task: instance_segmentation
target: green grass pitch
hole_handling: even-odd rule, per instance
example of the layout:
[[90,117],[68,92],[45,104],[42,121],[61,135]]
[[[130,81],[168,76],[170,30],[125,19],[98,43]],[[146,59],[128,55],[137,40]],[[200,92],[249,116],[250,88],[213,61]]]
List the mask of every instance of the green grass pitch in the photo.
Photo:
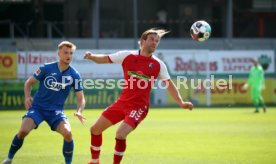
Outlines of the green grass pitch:
[[[122,164],[181,164],[185,163],[192,164],[243,164],[276,163],[276,108],[269,108],[268,113],[253,114],[253,108],[206,108],[196,109],[192,112],[185,110],[169,109],[151,109],[147,117],[138,127],[135,131],[128,136],[127,145],[127,149]],[[33,130],[26,138],[23,146],[16,155],[12,164],[60,164],[64,163],[62,152],[62,145],[63,139],[59,134],[51,131],[47,124],[44,121],[37,130]],[[92,124],[100,114],[102,110],[85,110],[84,115],[88,118],[84,127],[73,115],[74,110],[65,110],[72,126],[73,137],[75,142],[75,146],[73,163],[78,164],[86,164],[90,159],[90,136],[89,129]],[[24,110],[19,110],[15,111],[0,111],[0,160],[3,160],[6,156],[12,139],[20,127],[21,117],[25,112]],[[103,138],[103,143],[101,155],[101,164],[112,164],[115,139],[114,138],[118,124],[105,131]]]

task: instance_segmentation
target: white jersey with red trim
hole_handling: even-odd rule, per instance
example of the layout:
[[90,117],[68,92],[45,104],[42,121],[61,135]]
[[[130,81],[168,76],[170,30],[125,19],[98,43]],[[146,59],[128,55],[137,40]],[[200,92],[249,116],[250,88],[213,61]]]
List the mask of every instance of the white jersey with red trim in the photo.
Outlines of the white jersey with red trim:
[[162,80],[167,80],[171,78],[168,73],[167,68],[163,61],[154,56],[148,57],[143,56],[139,54],[139,51],[119,51],[115,53],[108,56],[110,63],[114,63],[121,64],[123,68],[125,84],[120,97],[117,101],[121,101],[131,103],[131,105],[136,105],[141,106],[145,105],[149,106],[150,91],[154,82],[158,77]]

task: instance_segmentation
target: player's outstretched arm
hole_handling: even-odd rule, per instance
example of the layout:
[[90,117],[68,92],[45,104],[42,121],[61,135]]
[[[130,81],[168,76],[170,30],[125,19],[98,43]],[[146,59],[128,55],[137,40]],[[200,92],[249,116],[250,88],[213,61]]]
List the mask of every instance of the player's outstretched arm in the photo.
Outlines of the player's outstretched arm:
[[92,54],[91,52],[87,51],[86,53],[85,51],[84,58],[85,59],[90,60],[96,62],[94,63],[101,64],[110,63],[107,55],[101,54]]
[[24,88],[25,102],[24,101],[25,109],[27,110],[31,107],[32,103],[32,99],[31,94],[32,85],[36,83],[38,81],[32,76],[31,76],[25,81]]
[[81,121],[82,125],[86,119],[82,114],[82,112],[85,106],[85,100],[84,95],[82,90],[80,91],[75,92],[77,100],[77,112],[74,113],[75,116],[79,118],[78,119]]
[[175,85],[171,79],[164,81],[166,83],[167,89],[172,97],[174,98],[178,105],[182,108],[192,110],[193,108],[193,104],[190,102],[185,102],[183,101],[181,96],[178,90]]

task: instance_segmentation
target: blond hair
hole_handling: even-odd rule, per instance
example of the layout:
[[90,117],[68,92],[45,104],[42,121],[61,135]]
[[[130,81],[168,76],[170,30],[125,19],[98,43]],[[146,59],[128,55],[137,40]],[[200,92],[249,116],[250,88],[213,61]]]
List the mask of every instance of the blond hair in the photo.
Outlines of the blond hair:
[[147,39],[147,36],[151,34],[157,34],[160,38],[164,36],[166,34],[170,32],[165,30],[165,29],[152,28],[150,29],[149,29],[143,32],[140,39],[145,39],[143,40]]
[[143,32],[140,38],[140,41],[138,43],[141,47],[141,40],[146,40],[148,36],[148,35],[153,34],[155,34],[159,36],[159,38],[161,38],[166,34],[170,32],[165,30],[165,29],[164,29],[153,28],[149,29]]
[[71,48],[74,52],[76,49],[76,45],[68,41],[63,41],[58,45],[58,49],[60,49],[65,46]]

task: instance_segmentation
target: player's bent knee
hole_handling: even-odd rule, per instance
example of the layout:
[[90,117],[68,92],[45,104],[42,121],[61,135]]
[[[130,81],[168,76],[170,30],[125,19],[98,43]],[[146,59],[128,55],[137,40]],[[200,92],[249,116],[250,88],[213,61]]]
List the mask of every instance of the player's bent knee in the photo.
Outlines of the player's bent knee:
[[18,133],[18,138],[21,139],[25,138],[29,133],[31,131],[27,129],[20,129],[20,131]]
[[117,131],[116,134],[116,138],[122,140],[126,139],[127,135],[127,133],[121,131]]
[[98,135],[100,135],[102,132],[102,130],[98,127],[95,125],[93,125],[90,129],[91,134]]
[[71,131],[64,131],[62,134],[65,140],[67,141],[71,141],[72,139],[72,135]]

